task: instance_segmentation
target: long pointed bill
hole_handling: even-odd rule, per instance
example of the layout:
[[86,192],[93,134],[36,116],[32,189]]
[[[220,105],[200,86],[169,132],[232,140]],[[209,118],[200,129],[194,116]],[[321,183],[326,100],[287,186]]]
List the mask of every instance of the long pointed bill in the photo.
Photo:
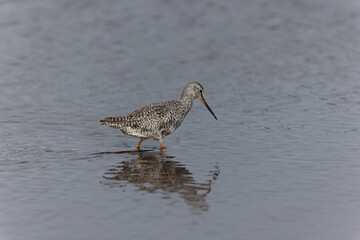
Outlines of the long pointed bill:
[[208,105],[202,95],[200,98],[200,99],[206,107],[214,117],[217,121],[217,118],[211,109]]

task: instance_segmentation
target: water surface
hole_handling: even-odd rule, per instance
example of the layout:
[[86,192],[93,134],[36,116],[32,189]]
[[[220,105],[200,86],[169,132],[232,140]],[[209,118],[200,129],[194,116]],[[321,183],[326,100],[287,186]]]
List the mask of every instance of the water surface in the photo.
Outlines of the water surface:
[[[109,0],[0,1],[0,63],[0,210],[0,240],[37,239],[296,239],[332,240],[360,238],[360,152],[359,143],[360,77],[359,60],[360,6],[357,1],[313,0],[291,1],[187,1]],[[144,152],[134,151],[138,139],[122,135],[120,131],[97,124],[102,117],[122,115],[153,102],[178,98],[183,87],[188,81],[199,81],[205,88],[205,98],[219,119],[216,121],[198,99],[179,129],[164,139],[165,150],[161,152],[157,141],[147,140],[142,144]]]

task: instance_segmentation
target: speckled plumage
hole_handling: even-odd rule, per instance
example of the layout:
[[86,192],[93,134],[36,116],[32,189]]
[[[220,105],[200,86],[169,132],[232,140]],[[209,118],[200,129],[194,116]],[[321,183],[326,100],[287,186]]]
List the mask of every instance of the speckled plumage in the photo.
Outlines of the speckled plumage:
[[152,104],[139,109],[125,116],[115,117],[108,117],[100,120],[100,124],[120,129],[124,134],[138,137],[141,139],[137,147],[139,148],[142,140],[152,138],[159,141],[162,149],[163,147],[162,143],[164,137],[170,134],[178,128],[188,113],[191,109],[194,99],[197,98],[201,99],[205,105],[213,115],[216,118],[215,114],[211,110],[206,103],[202,95],[203,87],[197,82],[190,82],[184,87],[179,100],[171,100]]

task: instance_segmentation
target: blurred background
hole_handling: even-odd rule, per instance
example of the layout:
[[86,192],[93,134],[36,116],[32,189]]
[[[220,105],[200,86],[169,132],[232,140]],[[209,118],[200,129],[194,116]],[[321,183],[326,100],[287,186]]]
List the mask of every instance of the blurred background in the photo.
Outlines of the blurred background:
[[[360,72],[360,2],[353,0],[232,0],[226,1],[204,0],[45,0],[0,0],[0,240],[31,239],[272,239],[356,240],[360,238],[360,150],[359,146]],[[206,100],[218,118],[217,122],[199,101],[195,100],[193,108],[179,129],[164,139],[165,151],[159,152],[158,141],[148,140],[143,143],[143,152],[133,151],[139,139],[122,135],[120,131],[97,124],[103,117],[124,115],[151,103],[178,98],[183,87],[189,81],[199,81],[204,87]]]

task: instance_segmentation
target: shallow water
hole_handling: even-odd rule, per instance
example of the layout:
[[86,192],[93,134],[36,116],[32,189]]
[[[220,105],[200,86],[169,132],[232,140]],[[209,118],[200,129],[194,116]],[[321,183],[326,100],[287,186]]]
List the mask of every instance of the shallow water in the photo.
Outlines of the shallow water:
[[[360,6],[357,1],[314,0],[290,1],[182,1],[101,1],[79,0],[35,1],[0,1],[1,68],[0,74],[0,239],[240,239],[360,239],[360,153],[359,142],[360,76],[359,60]],[[97,124],[102,117],[123,115],[152,102],[178,98],[185,83],[197,80],[205,87],[205,99],[218,117],[217,122],[198,100],[179,129],[164,139],[165,150],[161,152],[157,141],[147,140],[142,144],[144,152],[134,151],[138,139],[122,135],[120,131]]]

